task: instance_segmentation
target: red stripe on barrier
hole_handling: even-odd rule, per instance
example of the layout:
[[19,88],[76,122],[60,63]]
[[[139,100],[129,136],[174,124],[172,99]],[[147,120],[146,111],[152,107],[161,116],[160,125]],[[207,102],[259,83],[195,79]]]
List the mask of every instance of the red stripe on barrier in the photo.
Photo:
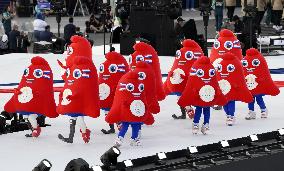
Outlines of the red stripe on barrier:
[[284,87],[284,81],[274,81],[275,84],[280,88],[280,87]]

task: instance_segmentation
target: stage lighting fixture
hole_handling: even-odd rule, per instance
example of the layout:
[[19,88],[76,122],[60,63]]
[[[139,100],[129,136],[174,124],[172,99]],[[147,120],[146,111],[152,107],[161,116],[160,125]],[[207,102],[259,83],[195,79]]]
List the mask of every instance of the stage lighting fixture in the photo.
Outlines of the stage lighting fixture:
[[197,147],[195,146],[191,146],[189,147],[188,148],[189,152],[192,154],[198,153]]
[[81,158],[77,158],[79,159],[74,159],[69,162],[65,168],[64,171],[91,171],[91,168],[90,168],[88,163],[83,159]]
[[100,167],[102,166],[93,166],[92,169],[92,171],[102,171],[104,170]]
[[127,160],[123,161],[123,162],[126,168],[132,167],[133,165],[132,161],[130,160]]
[[52,166],[51,162],[46,159],[44,159],[31,171],[49,171]]
[[229,146],[229,145],[228,141],[224,140],[222,141],[220,141],[221,146],[224,148],[230,147]]
[[159,153],[157,153],[157,155],[160,161],[161,160],[168,158],[167,157],[165,153],[163,152]]
[[117,159],[118,157],[121,153],[119,149],[117,147],[113,146],[100,157],[101,162],[103,163],[105,167],[108,167],[117,165]]
[[254,134],[249,136],[252,142],[254,142],[258,141],[258,139],[257,135]]
[[280,129],[279,128],[278,132],[280,136],[284,136],[284,128]]

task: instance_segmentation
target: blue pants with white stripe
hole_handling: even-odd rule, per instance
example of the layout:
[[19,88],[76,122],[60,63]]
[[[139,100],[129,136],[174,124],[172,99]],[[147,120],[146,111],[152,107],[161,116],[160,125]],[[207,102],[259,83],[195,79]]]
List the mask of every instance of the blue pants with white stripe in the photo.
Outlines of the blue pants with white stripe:
[[227,116],[234,116],[235,112],[235,101],[230,101],[223,107],[225,112]]
[[203,109],[204,120],[204,124],[203,122],[204,126],[205,124],[209,124],[210,116],[210,107],[206,107],[194,106],[196,107],[195,109],[195,113],[193,122],[196,124],[198,124],[200,120],[202,112]]
[[136,122],[122,122],[121,124],[121,128],[119,132],[118,137],[123,137],[123,139],[128,129],[129,125],[131,125],[132,129],[132,134],[131,138],[134,139],[136,139],[138,136],[140,128],[141,130],[141,125],[144,123]]
[[260,108],[262,112],[265,111],[266,107],[265,103],[263,99],[263,96],[265,95],[257,95],[255,96],[254,97],[254,98],[252,102],[248,104],[248,106],[249,110],[254,111],[254,107],[255,101],[256,101]]

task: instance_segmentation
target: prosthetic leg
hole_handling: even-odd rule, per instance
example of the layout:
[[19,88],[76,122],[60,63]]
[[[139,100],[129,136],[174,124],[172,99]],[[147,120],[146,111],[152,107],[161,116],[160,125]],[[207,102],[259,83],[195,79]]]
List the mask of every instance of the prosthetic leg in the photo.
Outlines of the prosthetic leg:
[[[109,124],[110,129],[108,130],[102,129],[101,131],[105,134],[114,134],[115,133],[114,124]],[[108,111],[105,111],[106,116],[108,113]]]
[[114,134],[115,133],[114,124],[109,124],[110,129],[108,130],[102,129],[101,131],[105,134]]
[[58,138],[63,141],[67,143],[73,143],[73,140],[75,132],[76,119],[70,119],[70,130],[69,137],[67,138],[63,137],[63,136],[62,134],[58,134]]
[[180,107],[180,108],[182,115],[178,116],[175,114],[174,114],[171,116],[175,119],[186,119],[186,109],[182,107]]

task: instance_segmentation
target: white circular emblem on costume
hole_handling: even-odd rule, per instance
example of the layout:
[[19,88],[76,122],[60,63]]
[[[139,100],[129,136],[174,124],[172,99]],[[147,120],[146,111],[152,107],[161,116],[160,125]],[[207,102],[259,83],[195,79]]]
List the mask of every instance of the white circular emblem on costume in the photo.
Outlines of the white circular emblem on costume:
[[63,91],[62,102],[61,100],[61,105],[67,105],[72,101],[68,99],[67,98],[67,97],[72,95],[72,91],[70,89],[66,89]]
[[170,77],[170,82],[173,84],[180,84],[184,79],[181,78],[181,75],[185,76],[185,73],[182,69],[178,68],[174,70],[173,73],[172,77]]
[[199,95],[202,101],[203,100],[205,102],[210,102],[214,100],[215,95],[215,91],[213,87],[209,85],[206,85],[202,87],[199,91]]
[[258,85],[257,81],[256,83],[256,78],[257,78],[254,74],[250,74],[245,77],[247,86],[249,90],[251,90],[255,89]]
[[132,114],[138,117],[142,117],[145,113],[145,103],[144,105],[143,101],[139,100],[135,100],[131,103],[130,107],[130,111],[131,109]]
[[231,85],[227,80],[223,79],[219,81],[218,80],[219,86],[223,94],[225,95],[229,93],[231,89]]
[[99,85],[99,94],[100,100],[104,100],[107,99],[110,94],[110,87],[105,83],[103,83]]
[[218,58],[211,64],[215,67],[213,68],[217,68],[219,64],[220,64],[223,59],[222,58]]
[[27,103],[31,101],[33,97],[32,89],[29,87],[22,87],[20,90],[21,94],[18,95],[18,101],[21,103]]

